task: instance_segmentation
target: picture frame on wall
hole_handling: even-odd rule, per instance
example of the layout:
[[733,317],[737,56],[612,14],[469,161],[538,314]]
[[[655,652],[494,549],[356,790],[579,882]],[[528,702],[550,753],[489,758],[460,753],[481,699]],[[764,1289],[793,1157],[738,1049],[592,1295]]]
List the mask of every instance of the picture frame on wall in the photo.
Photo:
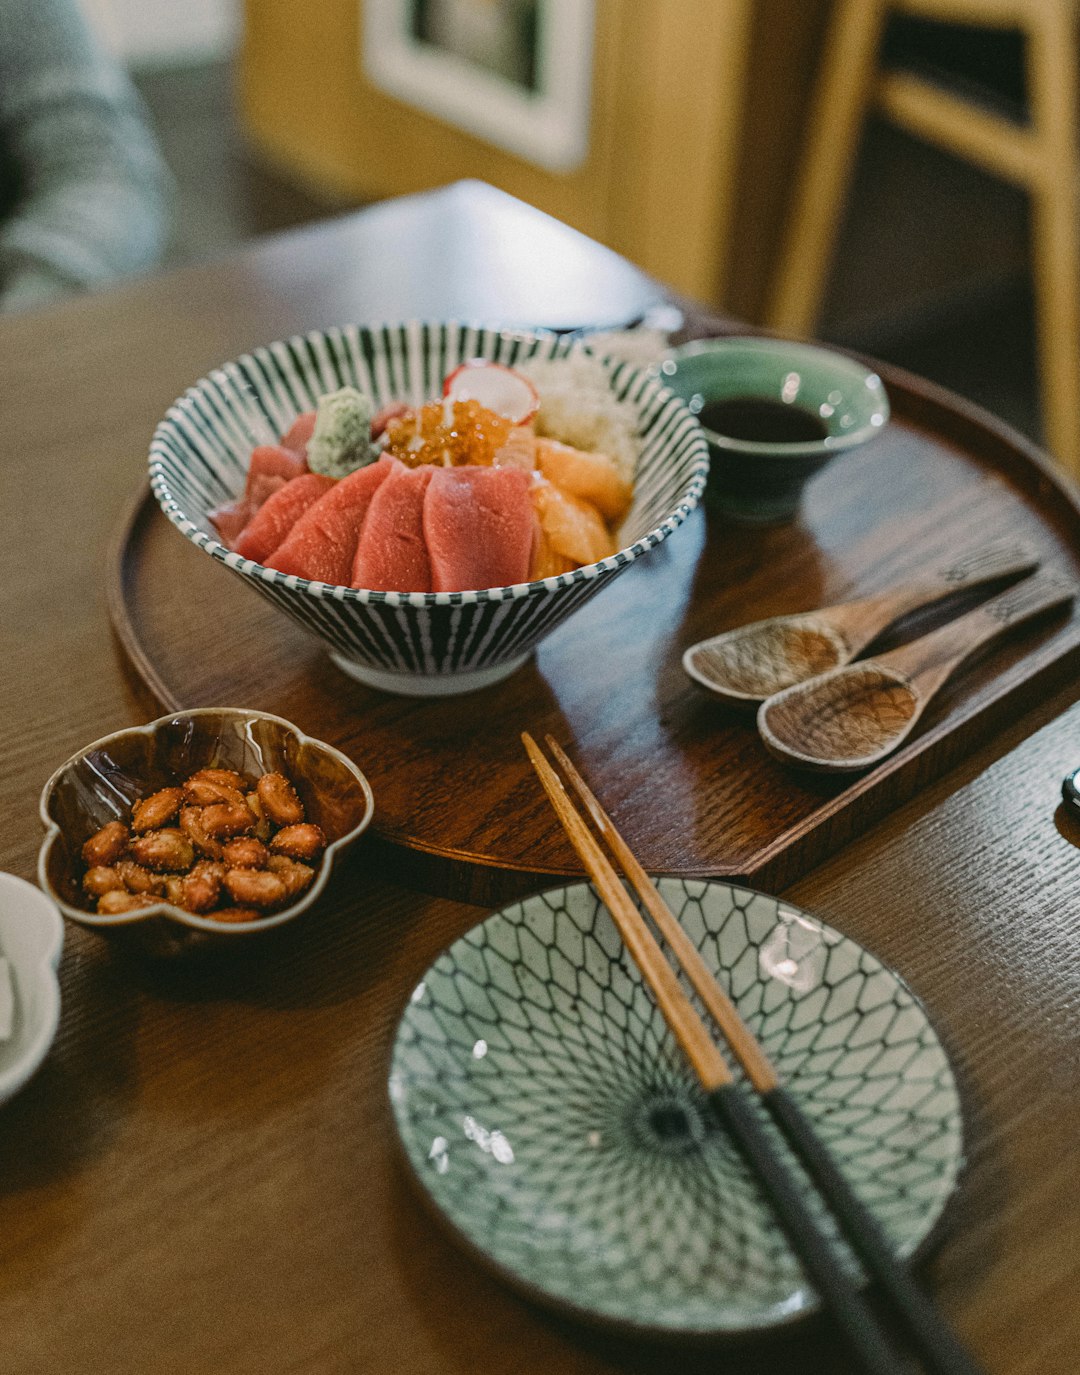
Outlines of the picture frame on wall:
[[362,66],[368,81],[387,94],[550,171],[569,172],[582,164],[588,152],[594,15],[593,0],[363,0]]

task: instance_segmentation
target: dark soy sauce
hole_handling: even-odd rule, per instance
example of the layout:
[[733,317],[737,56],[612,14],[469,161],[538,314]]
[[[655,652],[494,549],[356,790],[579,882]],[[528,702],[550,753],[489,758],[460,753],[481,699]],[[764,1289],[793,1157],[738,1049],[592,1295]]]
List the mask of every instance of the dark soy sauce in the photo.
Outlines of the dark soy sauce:
[[704,402],[698,416],[702,425],[718,434],[744,441],[784,444],[797,444],[822,441],[829,433],[827,425],[818,415],[794,405],[768,399],[747,396]]

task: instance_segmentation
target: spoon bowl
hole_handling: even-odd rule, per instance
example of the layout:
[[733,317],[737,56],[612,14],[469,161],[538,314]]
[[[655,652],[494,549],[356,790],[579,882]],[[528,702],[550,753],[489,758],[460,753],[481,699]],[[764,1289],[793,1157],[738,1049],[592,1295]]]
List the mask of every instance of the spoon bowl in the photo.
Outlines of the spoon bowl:
[[762,740],[771,753],[785,763],[828,773],[868,769],[903,744],[935,694],[968,656],[1009,629],[1073,600],[1077,588],[1069,581],[1050,574],[1037,574],[948,624],[893,651],[828,671],[820,676],[788,687],[767,699],[758,710],[757,723]]
[[754,622],[692,645],[682,657],[686,673],[712,694],[734,705],[756,704],[793,685],[849,663],[889,625],[906,614],[966,589],[1031,571],[1038,564],[1038,555],[1029,545],[1009,539],[977,548],[918,579],[869,597],[816,610]]

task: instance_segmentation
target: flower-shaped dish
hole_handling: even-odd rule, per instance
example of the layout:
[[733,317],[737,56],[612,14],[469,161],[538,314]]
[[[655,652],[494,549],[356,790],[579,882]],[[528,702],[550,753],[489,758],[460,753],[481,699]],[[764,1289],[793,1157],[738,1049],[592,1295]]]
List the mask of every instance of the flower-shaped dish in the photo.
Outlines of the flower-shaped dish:
[[526,661],[540,640],[633,562],[670,536],[698,503],[709,467],[704,435],[686,404],[656,378],[628,364],[603,359],[613,396],[634,406],[642,442],[633,505],[619,532],[623,545],[613,556],[554,577],[505,587],[447,593],[378,591],[334,586],[287,575],[230,552],[217,538],[208,512],[240,495],[253,446],[276,441],[299,412],[314,408],[319,396],[350,384],[370,395],[378,407],[396,399],[415,406],[442,394],[443,377],[465,360],[483,358],[511,365],[529,358],[572,357],[589,352],[583,343],[561,337],[481,329],[461,323],[414,323],[395,325],[336,328],[268,345],[221,367],[186,391],[157,427],[150,450],[151,486],[164,512],[183,534],[325,642],[338,666],[370,686],[408,695],[442,695],[480,688],[506,677]]
[[[293,920],[318,900],[340,855],[366,830],[374,811],[371,789],[361,770],[339,750],[303,734],[294,724],[276,716],[238,708],[204,708],[170,714],[143,726],[123,730],[90,744],[62,765],[45,784],[39,808],[47,832],[39,854],[38,881],[69,919],[98,930],[137,930],[140,940],[168,952],[185,938],[233,940],[261,933]],[[252,922],[227,923],[189,912],[162,900],[145,907],[113,916],[90,911],[80,884],[85,869],[80,852],[86,839],[111,820],[129,821],[134,801],[206,767],[228,768],[252,778],[276,770],[294,784],[309,820],[320,826],[328,842],[311,885],[292,903]]]

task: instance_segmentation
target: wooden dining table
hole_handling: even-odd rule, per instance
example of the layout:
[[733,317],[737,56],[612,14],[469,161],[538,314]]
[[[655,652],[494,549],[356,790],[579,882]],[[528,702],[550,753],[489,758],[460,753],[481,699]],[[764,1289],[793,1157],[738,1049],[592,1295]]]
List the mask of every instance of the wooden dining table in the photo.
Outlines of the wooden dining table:
[[[206,961],[154,961],[70,922],[60,965],[61,1017],[55,1044],[34,1079],[0,1110],[0,1368],[8,1375],[66,1371],[107,1375],[334,1375],[346,1372],[723,1372],[831,1375],[855,1369],[830,1318],[817,1316],[775,1333],[689,1350],[594,1329],[534,1305],[462,1253],[416,1197],[398,1155],[386,1085],[392,1034],[409,994],[437,954],[485,915],[485,906],[422,890],[375,845],[361,844],[297,932]],[[33,880],[41,837],[37,797],[53,769],[91,740],[157,715],[157,705],[111,632],[105,570],[123,515],[144,482],[149,436],[174,397],[215,365],[267,340],[352,319],[465,318],[515,326],[626,326],[671,301],[668,293],[609,250],[481,183],[462,183],[256,242],[213,261],[138,280],[0,323],[0,478],[3,518],[0,638],[0,868]],[[1061,805],[1061,777],[1080,763],[1080,695],[1073,671],[1024,694],[926,784],[914,783],[864,829],[782,887],[783,896],[860,942],[900,974],[925,1006],[952,1061],[963,1103],[966,1167],[919,1273],[990,1375],[1068,1375],[1076,1369],[1080,1335],[1080,822]]]

